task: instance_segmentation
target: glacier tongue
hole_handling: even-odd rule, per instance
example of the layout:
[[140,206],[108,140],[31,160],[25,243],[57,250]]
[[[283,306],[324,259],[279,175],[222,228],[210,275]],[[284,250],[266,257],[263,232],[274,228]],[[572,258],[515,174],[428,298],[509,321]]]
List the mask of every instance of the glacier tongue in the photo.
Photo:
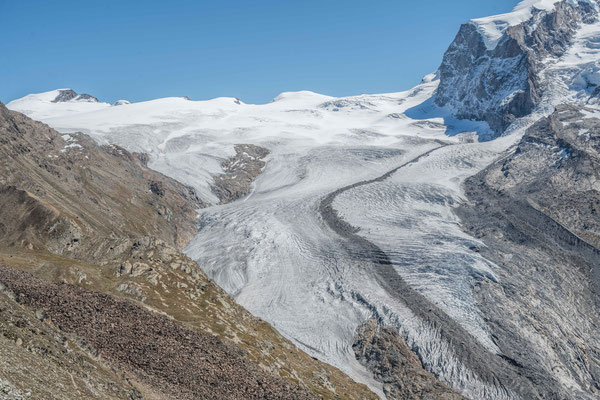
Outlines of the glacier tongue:
[[[502,398],[507,392],[499,393],[463,366],[448,341],[441,343],[435,329],[417,317],[409,307],[383,290],[368,263],[358,261],[348,251],[345,241],[329,229],[319,214],[319,204],[325,195],[360,180],[375,178],[440,145],[440,140],[453,145],[472,140],[474,134],[446,136],[470,129],[485,129],[484,125],[458,121],[429,101],[439,81],[430,75],[414,90],[401,93],[334,98],[307,92],[285,93],[267,105],[250,105],[226,98],[200,102],[171,98],[102,109],[94,112],[71,113],[42,119],[64,133],[82,130],[101,142],[118,144],[130,150],[149,153],[151,167],[194,186],[210,201],[212,176],[222,172],[220,163],[232,154],[236,143],[252,143],[271,149],[266,166],[248,197],[230,204],[201,210],[199,232],[186,250],[216,281],[252,312],[268,321],[310,353],[333,364],[381,393],[381,385],[356,361],[352,351],[355,329],[375,313],[384,322],[402,329],[403,334],[420,352],[429,369],[459,389],[469,393],[493,393],[492,398]],[[454,317],[463,316],[483,344],[494,351],[487,341],[484,329],[462,286],[460,291],[436,291],[432,300],[456,303]],[[462,145],[485,158],[498,154],[498,142]],[[466,257],[456,269],[456,278],[472,279],[471,259]],[[459,157],[467,170],[475,172],[481,165],[467,161],[473,154],[468,150]],[[472,243],[454,228],[448,242]],[[425,182],[438,172],[415,172],[413,168],[411,174]],[[459,199],[458,181],[454,181],[445,196]],[[449,204],[440,204],[438,219],[450,216]],[[455,161],[453,157],[434,168],[444,170]],[[411,284],[419,287],[417,280],[429,277],[417,277]],[[455,180],[468,173],[462,170]],[[426,229],[435,229],[433,221]],[[419,199],[407,199],[411,204]]]
[[[512,398],[511,392],[500,390],[473,377],[474,373],[458,359],[451,344],[439,339],[435,329],[415,315],[411,309],[382,289],[368,261],[360,261],[348,252],[346,241],[330,230],[319,215],[319,205],[324,195],[346,185],[376,177],[440,145],[437,141],[405,137],[387,148],[328,146],[306,149],[291,147],[276,149],[263,174],[258,179],[253,194],[243,201],[202,210],[199,232],[186,251],[222,286],[253,313],[267,320],[306,351],[334,365],[358,380],[377,388],[373,381],[366,380],[363,367],[356,363],[351,348],[356,328],[375,313],[385,323],[399,329],[433,373],[465,393],[488,398]],[[451,316],[456,318],[492,352],[496,351],[470,295],[470,280],[475,279],[494,279],[492,267],[469,248],[481,244],[462,233],[451,215],[454,200],[460,198],[459,181],[489,163],[508,145],[509,141],[458,145],[454,151],[442,152],[392,176],[385,193],[376,190],[368,199],[353,190],[345,193],[333,206],[364,232],[378,231],[374,240],[394,257],[409,256],[405,261],[411,270],[401,274],[414,288],[428,292],[428,298],[435,304],[447,305]],[[423,241],[417,241],[414,223],[419,226]],[[417,211],[429,207],[429,221]],[[407,208],[404,212],[389,214],[394,208]],[[429,269],[430,263],[437,263],[437,267]],[[380,215],[388,216],[382,224]],[[392,194],[413,193],[399,196]]]

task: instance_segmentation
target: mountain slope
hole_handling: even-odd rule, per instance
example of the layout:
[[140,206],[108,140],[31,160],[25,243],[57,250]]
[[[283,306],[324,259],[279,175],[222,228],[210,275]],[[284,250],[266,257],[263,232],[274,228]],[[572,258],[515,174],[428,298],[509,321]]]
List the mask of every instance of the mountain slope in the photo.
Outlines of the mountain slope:
[[483,282],[476,290],[477,301],[484,312],[502,354],[521,370],[524,375],[544,391],[543,398],[567,398],[588,399],[597,398],[600,393],[600,344],[597,333],[599,322],[597,309],[600,305],[600,264],[598,207],[600,203],[600,187],[598,183],[598,144],[600,121],[598,111],[576,106],[560,106],[550,117],[542,119],[529,128],[514,150],[505,157],[465,182],[469,202],[460,207],[459,213],[467,230],[487,244],[479,250],[488,259],[500,266],[498,284]]
[[[6,188],[14,186],[46,210],[45,221],[31,221],[38,224],[43,223],[54,230],[49,237],[9,237],[5,239],[21,242],[26,246],[33,243],[24,243],[27,239],[44,242],[50,239],[48,246],[56,248],[62,254],[85,255],[89,257],[101,256],[112,249],[100,246],[93,238],[114,238],[113,248],[120,238],[137,235],[153,235],[174,246],[183,247],[192,236],[195,230],[194,218],[197,209],[203,205],[193,190],[145,167],[139,157],[115,146],[100,147],[84,135],[60,135],[48,127],[0,106],[0,127],[3,131],[0,143],[2,177],[0,184]],[[4,209],[4,224],[29,221]],[[6,232],[18,235],[27,234],[27,228]],[[111,217],[111,224],[106,224],[106,216]]]
[[[439,70],[440,83],[435,100],[438,105],[448,107],[460,118],[487,121],[497,134],[502,133],[515,120],[530,114],[546,101],[555,104],[552,78],[545,76],[545,71],[569,51],[579,30],[591,25],[598,20],[598,3],[594,0],[538,1],[521,2],[512,13],[474,20],[462,26],[454,41],[446,52]],[[573,86],[571,81],[578,72],[572,69],[559,79],[564,85]],[[591,93],[594,88],[585,87],[580,89]]]
[[[275,375],[270,374],[246,359],[244,352],[233,343],[225,343],[213,335],[186,328],[164,316],[153,313],[128,301],[64,284],[53,284],[35,278],[28,274],[0,266],[0,280],[20,304],[35,310],[43,310],[41,319],[50,321],[64,333],[73,335],[84,340],[89,352],[97,354],[98,359],[120,371],[124,375],[140,381],[156,392],[153,397],[160,398],[192,399],[203,398],[236,399],[319,399],[316,395]],[[37,366],[35,375],[41,372]],[[23,382],[15,382],[23,387]]]
[[[53,325],[40,321],[35,311],[17,303],[12,294],[0,283],[0,366],[0,398],[14,400],[37,398],[51,399],[56,398],[77,400],[82,398],[97,399],[141,399],[142,395],[135,385],[91,355],[86,347],[75,338],[62,332]],[[7,267],[1,266],[2,271]]]
[[[197,102],[181,98],[169,98],[87,112],[73,111],[43,118],[62,133],[84,131],[101,144],[113,143],[144,154],[149,166],[194,188],[203,202],[215,205],[198,211],[200,227],[184,252],[244,307],[268,321],[304,351],[339,368],[380,395],[483,399],[592,399],[598,396],[597,289],[597,168],[594,117],[599,96],[598,44],[600,36],[596,1],[523,1],[510,14],[475,20],[463,25],[445,56],[438,74],[426,76],[421,84],[407,92],[334,98],[309,92],[285,93],[266,105],[253,105],[226,98]],[[157,296],[151,286],[168,281],[173,272],[154,274],[155,266],[135,264],[152,257],[146,245],[141,249],[129,247],[127,261],[119,260],[121,292],[167,310],[169,296],[177,296],[176,302],[188,303],[187,291]]]
[[[196,380],[187,367],[190,347],[172,344],[181,334],[192,348],[209,348],[203,368],[210,372],[229,364],[228,391],[250,398],[337,398],[377,398],[366,387],[355,383],[339,371],[304,354],[266,323],[252,316],[203,274],[197,264],[178,251],[195,230],[197,208],[202,206],[193,190],[145,167],[139,157],[115,146],[100,147],[85,135],[62,136],[47,126],[0,106],[1,200],[0,263],[16,269],[31,272],[33,276],[3,267],[0,279],[9,297],[4,300],[10,316],[24,311],[28,319],[40,309],[48,331],[60,333],[44,341],[56,357],[45,364],[35,355],[39,339],[12,328],[10,321],[1,320],[0,326],[8,330],[7,353],[18,354],[25,349],[33,354],[21,356],[22,363],[7,365],[1,383],[17,393],[30,391],[46,398],[81,398],[78,385],[64,389],[57,383],[43,386],[44,379],[36,374],[16,380],[15,368],[29,368],[34,371],[46,365],[60,377],[68,376],[67,364],[80,374],[75,380],[93,388],[101,378],[115,381],[114,390],[98,388],[85,396],[124,398],[130,393],[141,398],[196,398],[210,393],[212,382]],[[63,336],[80,343],[73,349],[84,355],[83,360],[75,361],[63,353]],[[141,328],[147,323],[149,338],[166,346],[149,346],[133,327]],[[180,364],[164,369],[154,366],[166,353]],[[117,318],[106,308],[111,303],[120,316],[137,315],[138,321]],[[99,364],[98,374],[85,375],[86,363]],[[151,331],[162,324],[165,329],[159,332]],[[87,328],[94,323],[100,324],[93,331]],[[86,288],[80,290],[64,282]],[[111,323],[123,328],[115,331]],[[126,367],[135,361],[136,368]]]

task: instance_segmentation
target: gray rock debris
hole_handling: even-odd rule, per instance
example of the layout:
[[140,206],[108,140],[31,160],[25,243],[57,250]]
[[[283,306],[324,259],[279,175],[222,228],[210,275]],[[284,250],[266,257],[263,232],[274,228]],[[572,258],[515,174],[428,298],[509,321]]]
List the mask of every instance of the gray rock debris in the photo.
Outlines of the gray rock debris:
[[461,400],[466,399],[442,383],[424,369],[419,359],[411,350],[395,328],[390,327],[378,326],[377,320],[371,319],[357,329],[353,347],[357,360],[374,374],[375,379],[383,383],[384,392],[388,400],[405,400],[409,399],[430,400]]
[[214,183],[211,189],[219,199],[221,204],[229,203],[247,195],[250,192],[252,183],[261,172],[266,164],[264,158],[270,153],[268,149],[258,146],[250,144],[237,144],[235,147],[236,155],[225,161],[222,166],[225,173],[214,177]]
[[25,393],[15,388],[8,383],[0,379],[0,400],[24,400],[32,398],[30,392]]
[[600,297],[600,187],[599,183],[600,173],[600,119],[588,115],[590,110],[575,106],[559,106],[554,114],[537,122],[529,129],[513,152],[468,180],[464,186],[469,202],[457,210],[466,231],[484,241],[485,245],[480,250],[482,255],[497,265],[497,282],[486,281],[478,283],[473,290],[501,356],[518,370],[520,375],[535,385],[545,399],[598,399],[600,395],[600,342],[598,334]]

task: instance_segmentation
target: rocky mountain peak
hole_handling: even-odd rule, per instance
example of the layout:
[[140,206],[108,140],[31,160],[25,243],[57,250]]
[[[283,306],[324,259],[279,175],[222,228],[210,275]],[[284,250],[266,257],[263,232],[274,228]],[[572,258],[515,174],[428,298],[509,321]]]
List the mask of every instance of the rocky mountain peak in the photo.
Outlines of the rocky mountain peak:
[[70,89],[60,89],[58,94],[54,100],[51,101],[54,103],[59,103],[73,101],[91,102],[98,103],[99,101],[97,98],[88,94],[77,94],[74,90]]
[[71,89],[62,89],[58,91],[59,93],[55,99],[51,102],[57,103],[62,102],[66,102],[72,100],[78,96],[76,92]]
[[98,102],[100,101],[95,97],[88,94],[81,94],[74,99],[77,101]]
[[[540,104],[548,85],[544,70],[551,64],[549,60],[557,60],[568,52],[578,31],[598,20],[598,3],[594,0],[564,0],[560,1],[525,1],[520,3],[512,13],[474,20],[462,25],[456,37],[445,54],[439,70],[440,82],[435,101],[440,106],[448,107],[458,118],[486,121],[496,134],[501,134],[515,119],[528,115]],[[561,77],[569,84],[570,74]]]

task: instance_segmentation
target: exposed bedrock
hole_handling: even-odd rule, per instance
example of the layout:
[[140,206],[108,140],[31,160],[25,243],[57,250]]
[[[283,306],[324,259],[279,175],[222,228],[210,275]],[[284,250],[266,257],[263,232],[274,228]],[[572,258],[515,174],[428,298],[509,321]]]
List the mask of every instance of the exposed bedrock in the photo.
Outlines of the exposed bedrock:
[[439,70],[440,82],[435,101],[439,106],[448,106],[459,118],[486,121],[497,134],[501,133],[516,119],[530,114],[539,103],[547,86],[541,73],[547,59],[561,57],[567,50],[579,26],[584,23],[590,23],[598,16],[587,0],[573,1],[564,0],[556,4],[554,12],[533,9],[531,18],[523,23],[507,28],[494,48],[488,48],[482,35],[475,23],[463,24],[453,42],[446,52]]
[[262,171],[265,165],[264,158],[269,154],[269,150],[263,147],[251,144],[238,144],[234,146],[236,155],[225,161],[222,166],[225,173],[214,177],[214,183],[212,186],[212,191],[218,198],[221,204],[229,203],[247,195],[250,193],[253,182]]
[[371,319],[358,328],[353,348],[357,359],[372,372],[377,380],[383,383],[384,392],[388,400],[460,400],[465,398],[455,392],[448,386],[440,382],[424,369],[419,359],[406,343],[395,328],[391,327],[379,326],[375,319]]
[[75,100],[76,101],[94,102],[96,103],[100,101],[96,98],[88,94],[78,94],[71,89],[64,89],[60,90],[58,96],[51,102],[56,103],[67,102]]

